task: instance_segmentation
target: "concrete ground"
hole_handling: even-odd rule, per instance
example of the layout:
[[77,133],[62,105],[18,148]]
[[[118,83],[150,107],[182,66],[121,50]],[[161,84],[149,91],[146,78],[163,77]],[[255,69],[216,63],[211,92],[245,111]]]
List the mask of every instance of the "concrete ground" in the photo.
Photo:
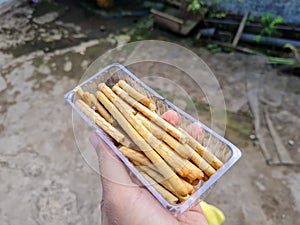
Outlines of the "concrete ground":
[[[0,223],[13,225],[22,224],[100,224],[101,185],[97,172],[97,160],[92,148],[88,142],[88,136],[91,132],[75,114],[72,122],[72,110],[63,98],[64,94],[75,86],[90,63],[108,50],[129,41],[143,38],[144,33],[135,18],[117,19],[104,19],[92,15],[77,4],[70,5],[65,2],[58,4],[50,4],[51,7],[34,6],[26,3],[0,16],[0,67],[0,135]],[[257,90],[249,87],[249,76],[255,80],[256,76],[271,76],[271,80],[284,79],[286,86],[280,90],[284,97],[279,105],[285,109],[269,104],[271,116],[279,133],[293,134],[283,138],[283,144],[288,151],[289,156],[299,162],[299,136],[296,129],[299,124],[299,77],[284,75],[280,77],[277,70],[267,65],[263,56],[251,56],[240,53],[223,53],[213,54],[196,44],[190,39],[181,38],[155,28],[152,32],[153,37],[178,43],[187,47],[203,58],[213,71],[222,87],[229,115],[226,137],[242,150],[243,157],[217,184],[208,194],[206,201],[222,209],[226,217],[225,224],[231,225],[250,224],[297,224],[300,211],[299,167],[278,165],[274,166],[267,165],[260,143],[255,137],[249,138],[253,126],[251,116],[245,116],[250,109],[251,99],[248,94],[249,90]],[[264,82],[266,90],[274,89],[272,83]],[[190,86],[182,84],[188,92]],[[276,100],[268,98],[267,104]],[[199,109],[204,116],[207,111]]]

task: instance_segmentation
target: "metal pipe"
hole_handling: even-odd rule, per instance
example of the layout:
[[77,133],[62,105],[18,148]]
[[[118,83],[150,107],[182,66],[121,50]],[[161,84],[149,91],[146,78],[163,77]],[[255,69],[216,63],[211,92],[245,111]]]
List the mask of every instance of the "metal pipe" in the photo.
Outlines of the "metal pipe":
[[253,34],[243,33],[241,36],[241,40],[245,41],[246,42],[263,44],[270,45],[278,47],[282,47],[286,44],[290,44],[296,47],[296,48],[300,48],[300,42],[298,41],[288,39],[274,38],[275,37],[260,36],[260,40],[258,41],[257,39],[258,35]]
[[[239,26],[240,23],[241,22],[230,19],[213,19],[207,18],[209,19],[205,19],[205,22],[214,24],[231,25],[235,26]],[[277,30],[288,31],[293,31],[300,32],[300,27],[293,27],[281,25],[277,25]],[[261,24],[257,23],[249,23],[251,24],[247,24],[247,27],[257,28],[261,29],[264,27]]]
[[205,29],[201,29],[199,33],[204,36],[206,37],[210,37],[214,36],[216,32],[216,28],[207,28]]
[[[246,33],[243,33],[240,38],[240,40],[247,42],[254,43],[270,45],[278,47],[282,47],[286,44],[290,44],[296,47],[296,48],[300,48],[300,41],[296,41],[294,40],[277,38],[264,36],[260,36],[260,40],[257,39],[258,35]],[[215,28],[206,28],[208,29],[203,29],[199,32],[202,36],[207,37],[211,37],[215,35],[217,33]]]

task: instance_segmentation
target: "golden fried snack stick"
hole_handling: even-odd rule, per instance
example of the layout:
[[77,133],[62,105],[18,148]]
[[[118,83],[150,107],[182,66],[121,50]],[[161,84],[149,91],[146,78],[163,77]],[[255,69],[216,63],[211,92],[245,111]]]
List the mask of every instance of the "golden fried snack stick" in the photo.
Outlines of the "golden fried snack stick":
[[98,86],[98,89],[105,94],[114,105],[118,107],[120,104],[124,110],[124,113],[127,114],[133,114],[135,115],[137,113],[130,105],[126,104],[124,104],[124,101],[112,92],[112,91],[106,84],[102,83],[101,82]]
[[104,84],[99,84],[99,88],[117,108],[124,116],[129,122],[148,143],[151,147],[155,149],[158,154],[171,166],[176,173],[185,178],[192,183],[193,181],[202,179],[204,175],[202,171],[189,161],[182,158],[163,142],[157,139],[149,130],[145,128],[127,108],[128,104],[125,102],[118,96],[108,87]]
[[[174,194],[180,199],[182,200],[186,198],[186,196],[182,196],[175,192],[175,191],[167,180],[161,175],[157,169],[154,164],[152,164],[149,160],[144,154],[132,149],[123,146],[119,148],[120,152],[125,156],[136,166],[137,166],[137,169],[146,173],[159,183],[163,185],[165,188],[169,190]],[[193,194],[195,190],[184,180],[182,180],[186,185],[189,190],[189,194]]]
[[80,86],[79,86],[75,88],[74,91],[89,107],[95,106],[97,110],[104,119],[106,119],[106,121],[112,124],[114,124],[115,121],[114,120],[104,107],[100,104],[95,96],[95,95],[92,94],[88,92],[84,92]]
[[183,129],[179,128],[180,131],[186,135],[188,142],[189,145],[205,159],[213,168],[218,169],[222,167],[223,165],[223,163],[214,155],[203,146],[190,135],[185,131]]
[[[127,157],[139,171],[142,171],[146,173],[159,183],[165,187],[166,189],[170,191],[175,195],[182,201],[187,199],[188,196],[181,196],[172,186],[167,179],[163,177],[155,166],[149,160],[144,154],[132,149],[123,146],[118,149],[123,153],[123,155]],[[189,191],[189,195],[195,192],[194,188],[186,181],[182,179],[182,182],[185,184]]]
[[138,163],[139,165],[148,166],[153,166],[153,165],[149,159],[142,153],[136,150],[134,150],[124,146],[121,146],[119,149],[121,153],[131,161],[134,162]]
[[96,95],[90,94],[92,93],[84,92],[88,94],[87,99],[90,99],[92,103],[96,108],[97,110],[109,123],[114,124],[115,122],[111,115],[107,112],[105,108],[100,104],[95,96]]
[[[155,143],[158,149],[155,149],[169,164],[180,176],[187,178],[187,180],[191,183],[195,181],[196,180],[200,180],[202,179],[204,175],[202,171],[192,163],[186,159],[190,157],[182,158],[167,145],[163,142],[159,142]],[[185,152],[186,152],[185,148],[179,142],[156,125],[152,123],[142,115],[138,113],[135,117],[149,130],[151,135],[152,133],[157,139],[165,141],[169,145],[168,141],[172,140],[172,146],[182,147]],[[160,154],[163,154],[167,156],[163,156]]]
[[[190,160],[196,164],[206,175],[210,176],[214,174],[216,172],[214,168],[213,168],[195,151],[189,146],[185,143],[184,145],[180,143],[174,138],[159,127],[158,126],[154,124],[142,115],[139,112],[136,116],[148,130],[149,130],[158,138],[164,141],[182,157],[185,159],[192,159]],[[198,179],[203,179],[203,174],[202,172],[202,177]]]
[[152,170],[157,172],[158,174],[159,172],[157,168],[156,168],[154,164],[152,164],[150,160],[142,153],[136,150],[134,150],[130,148],[123,146],[122,145],[119,149],[122,154],[126,157],[136,166],[146,166]]
[[189,145],[185,144],[184,146],[188,151],[192,153],[191,157],[190,157],[191,159],[194,163],[196,165],[209,177],[216,173],[216,170],[206,161],[195,151]]
[[139,113],[138,112],[136,116],[139,121],[141,121],[144,126],[159,139],[164,141],[171,147],[182,157],[186,159],[189,159],[193,154],[193,153],[188,151],[184,146],[184,145],[179,142],[174,137],[167,133],[161,128],[155,124],[153,123],[143,115]]
[[[121,146],[119,149],[121,153],[131,161],[137,168],[137,169],[146,173],[154,179],[159,183],[163,185],[165,188],[169,190],[174,194],[180,199],[182,200],[186,199],[186,196],[182,196],[175,192],[174,188],[172,188],[171,184],[161,175],[157,169],[143,153],[139,152],[136,150],[131,149],[124,146]],[[191,187],[191,185],[184,180],[182,180],[185,184],[189,190],[189,194],[190,194],[194,193],[195,189]]]
[[91,98],[90,97],[90,93],[86,92],[83,93],[83,98],[82,98],[86,103],[88,106],[93,107],[94,105]]
[[133,88],[129,85],[123,80],[119,80],[118,84],[121,88],[127,92],[127,94],[133,98],[147,107],[152,111],[155,111],[156,107],[151,101],[148,97],[140,93]]
[[118,142],[125,146],[129,147],[132,146],[132,142],[118,130],[115,128],[97,113],[92,109],[83,101],[81,99],[77,99],[79,100],[76,100],[75,105],[92,121],[93,121],[102,129],[114,139]]
[[163,187],[150,177],[150,176],[143,172],[141,172],[141,174],[154,188],[165,200],[171,204],[176,204],[178,202],[178,198],[176,197]]
[[[157,139],[149,132],[145,132],[144,134],[140,133],[145,139],[156,151],[173,169],[176,173],[185,178],[191,183],[196,180],[198,180],[202,179],[204,175],[202,171],[189,161],[182,158],[163,142]],[[143,132],[145,131],[140,131]]]
[[81,87],[79,86],[77,86],[74,90],[74,91],[79,97],[85,101],[84,96],[83,97],[84,93]]
[[117,121],[122,128],[126,131],[129,136],[133,141],[144,153],[157,168],[164,177],[169,180],[169,181],[174,188],[179,193],[184,196],[188,194],[188,190],[184,184],[180,179],[164,161],[141,136],[132,126],[125,118],[122,114],[102,92],[97,91],[96,96],[97,98],[105,107]]
[[147,166],[137,166],[138,171],[143,172],[147,174],[158,183],[159,183],[165,188],[177,197],[180,201],[181,202],[187,200],[190,194],[192,194],[196,191],[195,190],[187,181],[183,180],[182,181],[187,187],[189,189],[189,193],[188,195],[183,196],[178,193],[172,186],[169,182],[169,181],[165,179],[162,175],[155,170]]
[[112,89],[114,92],[129,104],[135,108],[143,114],[152,121],[154,122],[161,127],[167,132],[169,133],[178,140],[182,143],[186,143],[186,137],[178,129],[167,122],[154,112],[150,110],[146,107],[138,102],[134,99],[129,96],[126,92],[119,87],[115,85]]

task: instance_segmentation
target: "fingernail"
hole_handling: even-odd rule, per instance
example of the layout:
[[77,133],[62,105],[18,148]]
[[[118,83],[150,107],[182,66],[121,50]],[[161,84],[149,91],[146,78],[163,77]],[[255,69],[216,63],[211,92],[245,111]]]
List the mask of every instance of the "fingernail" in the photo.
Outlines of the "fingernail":
[[92,144],[95,149],[96,149],[99,144],[99,138],[97,134],[93,133],[89,138],[90,143]]

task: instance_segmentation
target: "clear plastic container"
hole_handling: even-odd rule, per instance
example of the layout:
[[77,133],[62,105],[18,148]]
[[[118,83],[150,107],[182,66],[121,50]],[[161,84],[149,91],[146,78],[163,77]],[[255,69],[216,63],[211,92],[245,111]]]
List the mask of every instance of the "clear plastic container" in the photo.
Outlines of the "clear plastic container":
[[169,109],[172,109],[178,112],[181,116],[179,127],[185,128],[189,124],[196,122],[203,128],[203,137],[201,140],[201,144],[206,147],[225,164],[219,170],[206,181],[184,202],[174,205],[169,203],[148,183],[133,165],[118,149],[113,143],[106,133],[104,132],[92,121],[83,113],[78,109],[74,103],[78,97],[76,95],[73,89],[65,95],[65,98],[72,107],[91,127],[95,129],[96,133],[106,142],[129,169],[148,189],[163,206],[164,207],[175,216],[182,214],[192,206],[198,204],[204,197],[207,192],[216,182],[222,176],[234,165],[241,156],[240,150],[230,142],[216,133],[206,126],[168,101],[146,85],[121,64],[113,64],[108,66],[80,84],[79,85],[84,91],[88,91],[92,93],[96,92],[98,84],[103,82],[110,86],[114,84],[119,80],[124,80],[140,92],[148,96],[155,103],[157,107],[156,111],[159,115]]

